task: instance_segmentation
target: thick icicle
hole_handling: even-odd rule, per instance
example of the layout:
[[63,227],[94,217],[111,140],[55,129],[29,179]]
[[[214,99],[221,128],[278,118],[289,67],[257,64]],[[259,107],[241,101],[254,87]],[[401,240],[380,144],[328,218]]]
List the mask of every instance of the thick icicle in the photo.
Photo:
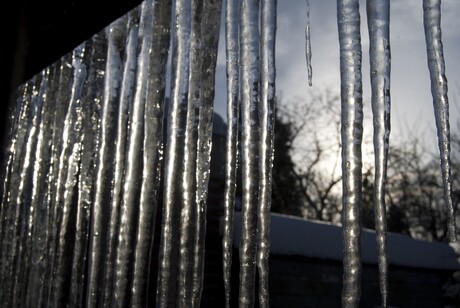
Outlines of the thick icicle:
[[105,251],[106,239],[105,234],[108,224],[107,212],[104,208],[107,201],[111,199],[112,189],[111,178],[113,173],[112,169],[114,155],[112,148],[114,141],[114,125],[116,117],[116,111],[115,106],[119,99],[120,87],[121,54],[120,47],[123,51],[124,45],[124,20],[123,18],[116,21],[107,28],[107,39],[108,41],[104,88],[103,93],[102,114],[100,124],[100,139],[98,153],[97,170],[94,191],[95,189],[95,195],[91,210],[91,216],[89,240],[88,281],[86,295],[86,305],[89,307],[94,307],[100,304],[101,288],[102,290],[101,268],[103,268],[103,252]]
[[45,264],[47,232],[47,216],[50,209],[49,207],[48,188],[52,184],[48,182],[48,173],[50,169],[50,154],[51,145],[48,143],[52,136],[52,125],[54,110],[54,97],[57,87],[58,73],[57,64],[46,70],[46,75],[43,76],[42,82],[47,79],[46,91],[42,92],[43,105],[42,110],[42,121],[39,127],[38,141],[34,161],[34,169],[30,224],[32,228],[29,233],[30,241],[27,264],[28,268],[24,271],[27,278],[27,287],[23,286],[23,294],[21,297],[28,306],[38,305],[40,297],[39,294],[40,288],[37,288],[44,276],[45,270]]
[[143,161],[142,157],[144,134],[144,115],[147,92],[147,84],[149,69],[149,57],[152,41],[152,10],[153,6],[151,1],[143,1],[141,8],[141,13],[139,27],[139,38],[137,74],[130,134],[129,141],[128,151],[126,159],[126,169],[125,180],[123,190],[123,197],[121,207],[117,254],[115,268],[114,305],[122,307],[130,305],[129,289],[132,285],[130,271],[131,261],[134,256],[135,244],[135,239],[137,231],[137,223],[134,222],[138,219],[140,202],[139,201],[142,176]]
[[276,28],[276,0],[267,0],[262,2],[261,19],[261,96],[259,108],[260,116],[260,143],[259,147],[260,163],[259,169],[260,179],[258,214],[258,257],[257,261],[259,272],[259,307],[269,307],[269,271],[268,264],[270,249],[270,211],[272,192],[272,174],[274,143],[275,103],[275,50]]
[[193,279],[193,273],[194,261],[193,257],[195,242],[196,216],[196,180],[198,128],[198,115],[201,102],[200,98],[201,82],[201,57],[202,35],[201,31],[202,25],[202,17],[203,1],[199,0],[194,0],[192,4],[191,33],[190,44],[190,62],[187,117],[185,136],[184,169],[182,180],[183,191],[180,233],[180,268],[178,284],[178,295],[177,302],[180,307],[192,307]]
[[58,199],[61,199],[65,189],[64,177],[67,167],[61,154],[66,152],[67,145],[64,141],[67,135],[65,133],[67,130],[66,123],[69,105],[71,100],[69,90],[72,85],[72,66],[71,54],[63,57],[57,65],[59,69],[58,87],[55,100],[59,102],[55,108],[53,123],[53,130],[50,169],[48,176],[49,185],[47,194],[50,206],[46,220],[47,226],[47,241],[45,261],[46,270],[43,282],[39,286],[39,298],[38,303],[45,306],[50,306],[52,293],[53,275],[55,268],[55,254],[58,241],[58,228],[57,230],[58,213],[62,210]]
[[387,307],[388,281],[388,262],[386,238],[387,225],[386,221],[385,188],[389,144],[390,126],[390,62],[391,58],[389,29],[390,21],[390,4],[389,0],[384,1],[374,0],[367,0],[367,16],[370,41],[370,73],[372,92],[372,102],[374,133],[375,170],[374,191],[374,205],[379,274],[380,289],[382,301],[382,307]]
[[61,153],[60,166],[67,165],[67,169],[65,174],[60,174],[63,178],[63,195],[59,194],[56,199],[56,204],[59,208],[56,223],[58,227],[58,239],[52,292],[51,299],[49,303],[52,307],[62,307],[67,302],[70,289],[65,289],[69,278],[67,274],[71,269],[71,262],[74,243],[74,226],[76,211],[76,205],[74,202],[79,183],[78,183],[81,148],[80,139],[82,121],[81,114],[81,95],[83,86],[87,76],[87,71],[86,67],[82,62],[86,52],[84,44],[74,49],[72,65],[74,70],[70,101],[63,134],[64,149]]
[[238,27],[238,1],[227,1],[225,15],[226,47],[226,61],[227,83],[227,116],[226,149],[225,181],[224,202],[224,231],[222,243],[223,247],[223,270],[225,293],[226,307],[230,308],[231,282],[231,273],[233,242],[233,223],[235,200],[237,170],[238,150],[238,132],[239,110],[239,50]]
[[[5,250],[6,245],[11,243],[6,236],[7,228],[12,226],[7,222],[10,218],[10,211],[13,207],[9,205],[12,198],[12,193],[10,189],[13,179],[19,175],[19,172],[16,170],[18,158],[21,152],[25,131],[27,119],[25,110],[29,108],[29,101],[24,99],[29,96],[30,90],[30,82],[21,86],[17,91],[17,98],[15,106],[12,106],[8,123],[11,123],[8,137],[9,143],[5,154],[6,162],[1,174],[3,176],[2,191],[2,196],[0,208],[0,248],[0,264],[2,265],[0,269],[0,281],[4,287],[5,285],[3,280],[6,268],[6,257],[8,250]],[[3,287],[0,291],[0,300],[3,299]]]
[[5,191],[2,202],[2,211],[1,248],[0,252],[1,256],[0,262],[1,266],[1,277],[0,299],[4,305],[12,305],[10,303],[13,285],[13,253],[16,249],[17,240],[16,237],[16,209],[20,207],[17,203],[18,194],[21,192],[16,188],[20,186],[22,164],[25,153],[24,147],[26,147],[30,127],[32,103],[32,94],[35,90],[34,79],[25,84],[22,89],[18,91],[19,97],[17,103],[16,116],[17,122],[15,130],[12,133],[13,137],[9,145],[11,161],[8,174],[5,175],[4,188]]
[[107,234],[107,247],[105,253],[105,258],[102,296],[102,306],[106,307],[112,305],[113,296],[114,276],[116,252],[116,248],[119,232],[119,222],[123,183],[126,161],[127,137],[129,130],[129,119],[132,114],[132,110],[137,59],[138,25],[138,9],[128,14],[128,19],[123,21],[118,21],[118,25],[114,23],[113,26],[117,32],[115,35],[116,40],[110,41],[117,48],[117,52],[116,56],[123,57],[123,70],[121,74],[121,90],[118,106],[117,131],[115,151],[115,164],[113,176],[113,188]]
[[91,41],[87,42],[88,55],[92,56],[88,60],[88,77],[85,83],[82,98],[81,114],[82,120],[82,133],[80,137],[81,151],[81,156],[80,165],[77,209],[75,227],[75,240],[72,264],[69,305],[73,307],[83,306],[85,300],[84,296],[85,292],[86,264],[88,251],[89,229],[93,187],[96,170],[96,161],[97,146],[96,142],[97,128],[93,120],[98,118],[97,113],[98,110],[96,102],[102,100],[102,90],[104,81],[104,77],[99,72],[104,70],[105,66],[103,61],[100,61],[101,54],[106,54],[106,37],[104,31],[94,36]]
[[445,64],[443,52],[441,24],[441,0],[424,0],[423,4],[425,36],[427,49],[428,65],[430,73],[431,83],[431,90],[433,98],[433,103],[438,136],[438,143],[440,154],[442,177],[444,192],[444,198],[446,203],[448,220],[448,239],[452,242],[456,241],[455,211],[452,200],[452,179],[451,175],[450,146],[449,106],[447,91],[448,91],[448,85],[445,73]]
[[257,206],[259,194],[258,170],[259,154],[258,156],[259,122],[258,113],[260,80],[259,43],[259,1],[242,0],[240,10],[240,50],[241,72],[242,132],[242,148],[243,212],[242,231],[240,249],[240,280],[239,307],[253,307],[256,270],[257,240],[258,227]]
[[157,195],[159,189],[163,143],[163,108],[165,97],[166,75],[166,65],[168,57],[170,36],[171,4],[171,0],[156,0],[151,3],[153,11],[153,29],[150,55],[150,69],[147,82],[147,90],[144,115],[143,168],[138,225],[138,231],[134,256],[133,279],[131,301],[131,307],[146,307],[148,295],[148,281],[150,273],[150,259],[154,236],[155,223],[158,200]]
[[310,26],[310,7],[309,0],[306,0],[306,17],[305,38],[305,45],[306,61],[307,65],[308,81],[310,88],[312,85],[312,67],[311,62],[312,54],[311,47]]
[[203,285],[204,258],[205,248],[206,222],[206,216],[207,210],[206,205],[208,193],[208,184],[210,173],[210,166],[212,139],[213,119],[213,107],[215,91],[215,73],[217,58],[218,43],[220,31],[220,25],[222,4],[222,0],[205,0],[203,6],[202,43],[201,56],[202,56],[201,79],[201,105],[199,111],[198,141],[197,150],[196,187],[196,201],[197,209],[195,237],[194,262],[192,305],[194,307],[199,307],[200,303]]
[[169,106],[168,129],[168,134],[166,150],[164,200],[162,230],[160,248],[156,306],[161,307],[176,306],[177,282],[179,267],[180,217],[180,206],[182,202],[182,177],[184,170],[183,164],[184,160],[184,150],[188,88],[190,45],[191,3],[187,0],[176,1],[175,10],[175,32],[173,36],[172,75],[171,102]]
[[39,138],[40,127],[43,122],[43,99],[48,87],[48,74],[45,72],[35,77],[35,84],[32,90],[31,109],[31,121],[29,124],[27,138],[23,149],[24,153],[24,159],[21,167],[19,187],[17,187],[18,193],[17,199],[15,203],[16,211],[14,223],[15,229],[15,233],[12,239],[14,242],[14,247],[10,253],[12,254],[12,275],[9,279],[13,286],[11,296],[11,306],[16,307],[21,299],[21,293],[27,277],[25,276],[28,266],[27,261],[31,244],[31,234],[33,227],[33,208],[31,208],[33,195],[35,169],[36,165],[34,160],[37,149],[42,144]]
[[341,132],[342,138],[342,164],[343,186],[343,200],[342,219],[344,243],[344,256],[343,260],[344,266],[342,301],[343,307],[358,307],[359,303],[361,290],[360,286],[361,280],[361,204],[362,170],[362,155],[361,151],[363,119],[361,61],[361,54],[359,0],[338,0],[337,3],[339,40],[340,46],[341,100],[342,110]]
[[[12,175],[12,169],[15,159],[18,155],[18,137],[19,129],[23,124],[20,120],[25,108],[28,107],[28,103],[23,104],[23,99],[27,92],[29,83],[25,83],[18,88],[16,92],[17,99],[14,105],[10,107],[8,120],[9,128],[7,136],[8,144],[5,148],[5,163],[1,165],[4,169],[0,173],[3,179],[2,186],[2,197],[0,207],[0,221],[2,228],[0,228],[0,245],[3,245],[3,229],[5,226],[4,219],[7,219],[6,214],[7,203],[11,194],[10,190],[10,179]],[[0,250],[0,259],[2,254]]]

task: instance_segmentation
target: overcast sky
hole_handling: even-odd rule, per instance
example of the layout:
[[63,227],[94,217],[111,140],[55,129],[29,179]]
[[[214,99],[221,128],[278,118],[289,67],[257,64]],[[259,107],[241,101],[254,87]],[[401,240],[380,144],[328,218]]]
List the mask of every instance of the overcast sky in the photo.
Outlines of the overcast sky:
[[[392,59],[391,93],[392,103],[392,130],[391,141],[396,141],[401,138],[401,133],[408,137],[407,132],[416,130],[421,131],[429,146],[436,146],[436,141],[434,137],[435,128],[424,34],[422,0],[391,0],[390,28]],[[281,96],[285,104],[294,98],[308,98],[307,68],[305,64],[304,37],[306,17],[305,0],[278,0],[278,26],[276,50],[277,82],[277,94]],[[339,51],[336,4],[336,0],[310,0],[311,34],[312,42],[313,89],[319,91],[328,87],[338,94],[340,90]],[[446,72],[449,84],[449,91],[451,123],[454,124],[459,121],[460,105],[460,0],[442,0],[442,34],[446,64]],[[361,31],[363,54],[363,86],[366,122],[371,120],[368,45],[368,37],[365,1],[361,0]],[[225,94],[225,67],[224,36],[221,35],[218,68],[216,111],[226,119]],[[372,134],[372,128],[365,124],[365,133]]]

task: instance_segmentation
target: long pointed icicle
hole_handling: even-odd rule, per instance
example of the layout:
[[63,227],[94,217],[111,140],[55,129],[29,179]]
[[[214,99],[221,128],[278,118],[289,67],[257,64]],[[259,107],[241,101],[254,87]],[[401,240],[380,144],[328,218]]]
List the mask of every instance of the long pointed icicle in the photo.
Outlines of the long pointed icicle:
[[58,87],[55,100],[59,102],[55,108],[53,123],[53,130],[51,156],[51,166],[48,179],[51,184],[48,189],[48,195],[50,206],[47,221],[47,243],[45,260],[46,264],[46,270],[44,279],[45,283],[40,284],[39,288],[40,298],[38,302],[45,306],[51,306],[50,302],[52,294],[53,274],[55,270],[55,254],[58,241],[57,224],[59,211],[61,210],[59,201],[65,190],[64,176],[66,172],[67,168],[62,154],[66,152],[67,145],[66,136],[69,104],[71,100],[69,90],[71,86],[72,76],[71,53],[63,57],[58,65],[59,69]]
[[114,305],[122,307],[130,305],[130,289],[132,286],[130,271],[131,265],[131,261],[134,256],[135,244],[135,238],[138,228],[137,223],[139,212],[142,168],[144,168],[142,158],[144,134],[144,116],[147,92],[147,83],[150,63],[150,59],[149,55],[152,43],[152,14],[153,4],[150,0],[142,2],[139,29],[139,34],[138,61],[135,93],[133,105],[133,110],[129,143],[127,157],[126,171],[120,215],[120,221],[115,272]]
[[5,248],[12,242],[7,237],[8,230],[12,225],[9,220],[11,216],[10,211],[14,208],[11,206],[12,194],[11,187],[15,187],[13,182],[14,178],[19,178],[18,166],[17,162],[21,152],[27,120],[26,111],[29,107],[30,103],[24,99],[30,92],[30,81],[21,86],[17,91],[17,98],[14,108],[13,106],[9,116],[10,130],[8,136],[9,143],[5,154],[6,164],[1,166],[5,169],[0,173],[3,177],[2,190],[2,196],[0,208],[0,265],[0,283],[4,286],[0,290],[0,301],[2,301],[7,294],[6,290],[6,276],[7,264],[6,260],[9,250]]
[[269,307],[269,273],[270,233],[270,211],[272,192],[272,174],[274,143],[275,103],[275,50],[276,28],[276,0],[266,0],[262,2],[261,19],[261,93],[261,98],[259,110],[261,122],[260,124],[261,130],[259,150],[260,160],[260,184],[258,218],[259,235],[258,242],[258,257],[257,261],[259,272],[259,303],[260,307]]
[[358,307],[360,298],[361,287],[361,221],[362,156],[361,149],[363,126],[361,61],[362,53],[361,48],[360,27],[359,0],[338,0],[337,3],[339,40],[340,46],[341,100],[342,110],[341,132],[342,138],[342,163],[343,185],[343,199],[342,220],[344,242],[343,246],[344,252],[343,262],[344,266],[342,301],[343,307]]
[[168,137],[166,149],[164,198],[162,232],[160,242],[160,248],[156,306],[161,307],[176,306],[177,282],[179,267],[180,217],[180,208],[182,197],[182,175],[183,171],[185,134],[189,68],[189,50],[191,15],[191,4],[189,0],[176,1],[175,10],[175,32],[173,37],[172,78],[171,101],[169,105],[168,130]]
[[197,152],[196,187],[196,203],[197,207],[194,256],[193,288],[192,303],[193,307],[199,307],[200,303],[203,286],[204,256],[205,252],[206,220],[207,209],[208,185],[210,174],[210,168],[213,121],[213,107],[215,91],[215,75],[217,59],[218,41],[219,40],[222,2],[221,0],[205,0],[203,6],[202,44],[201,53],[202,57],[201,78],[201,106],[199,111],[198,142]]
[[441,0],[424,0],[423,4],[425,36],[427,49],[428,65],[430,73],[431,83],[431,89],[433,100],[438,137],[443,185],[444,189],[444,198],[446,203],[448,220],[448,232],[447,236],[450,242],[456,242],[455,211],[452,200],[452,176],[451,178],[450,144],[449,105],[447,92],[448,86],[447,79],[445,73],[445,64],[443,52],[441,24]]
[[113,294],[116,249],[119,233],[119,220],[126,161],[126,153],[129,129],[129,121],[132,111],[137,60],[138,32],[138,8],[134,11],[130,12],[126,20],[117,22],[120,24],[112,24],[114,31],[118,31],[109,43],[113,44],[112,48],[118,48],[113,52],[121,59],[123,56],[123,69],[121,74],[120,97],[118,105],[118,116],[116,125],[117,129],[115,152],[114,157],[115,163],[113,175],[113,188],[107,233],[107,245],[105,253],[104,276],[102,279],[102,306],[106,307],[112,306]]
[[0,299],[4,305],[10,305],[13,283],[12,277],[13,273],[13,253],[16,243],[15,234],[16,230],[15,219],[16,208],[20,207],[16,203],[19,191],[15,188],[19,186],[21,178],[21,167],[24,155],[24,147],[28,137],[31,108],[32,92],[35,87],[33,79],[25,84],[18,94],[19,96],[16,115],[17,119],[16,129],[13,133],[15,137],[11,140],[10,147],[11,163],[8,178],[5,177],[4,186],[5,192],[2,202],[1,241],[0,257],[1,271],[0,275],[2,288],[0,288]]
[[240,41],[241,77],[242,125],[242,146],[243,208],[242,231],[240,250],[240,282],[239,307],[253,307],[256,270],[257,241],[258,223],[257,217],[258,189],[258,165],[259,157],[258,153],[259,127],[258,111],[260,79],[259,46],[259,1],[242,0],[240,10]]
[[312,85],[312,67],[311,63],[312,55],[311,46],[310,25],[310,7],[309,0],[306,0],[306,17],[305,38],[305,47],[306,59],[307,67],[308,79],[308,83],[311,88]]
[[183,192],[180,231],[180,270],[178,284],[178,296],[177,300],[180,307],[192,307],[193,279],[193,273],[194,261],[193,257],[195,242],[196,216],[197,216],[196,205],[196,181],[198,126],[198,116],[200,105],[201,73],[202,20],[203,0],[193,0],[192,5],[191,32],[190,45],[190,64],[187,115],[187,120],[185,134],[184,169],[182,182],[183,188]]
[[387,307],[388,281],[388,262],[386,236],[387,231],[385,197],[385,187],[389,145],[390,125],[390,59],[391,61],[389,26],[390,24],[390,4],[389,0],[384,1],[374,0],[367,0],[367,16],[370,41],[370,64],[372,95],[372,108],[373,112],[375,165],[374,198],[374,205],[379,274],[380,289],[382,301],[382,307]]
[[14,224],[16,229],[15,235],[13,239],[16,243],[16,248],[11,251],[13,255],[13,270],[11,280],[13,287],[11,306],[17,306],[21,298],[22,287],[27,279],[25,275],[28,265],[26,260],[31,246],[31,233],[33,229],[33,209],[31,208],[33,200],[33,194],[35,170],[37,166],[34,162],[35,154],[41,143],[39,139],[40,127],[43,122],[43,98],[48,88],[48,74],[44,72],[39,76],[35,77],[36,83],[32,92],[31,111],[31,121],[29,125],[29,130],[24,150],[25,154],[21,170],[21,178],[18,189],[19,193],[16,203],[16,215]]
[[169,50],[171,10],[171,0],[154,0],[152,4],[153,26],[152,41],[150,53],[150,69],[147,84],[146,104],[144,113],[143,168],[138,225],[138,231],[134,256],[133,279],[131,301],[131,307],[148,307],[148,281],[150,273],[150,259],[154,236],[155,222],[158,202],[157,198],[160,182],[161,165],[163,146],[163,108],[165,97],[166,75],[166,66]]
[[82,119],[81,149],[81,157],[80,164],[78,197],[75,227],[75,242],[72,263],[72,267],[70,288],[71,292],[69,301],[69,305],[73,307],[84,306],[84,301],[86,273],[86,265],[88,253],[88,249],[91,206],[93,199],[94,178],[96,173],[97,153],[97,137],[98,130],[95,121],[99,120],[98,113],[98,106],[97,102],[102,100],[102,90],[104,82],[104,75],[99,73],[105,69],[105,63],[100,60],[100,55],[106,55],[107,49],[105,32],[101,32],[94,36],[91,41],[87,43],[88,52],[91,56],[88,67],[88,77],[84,86],[84,93],[82,97],[81,115]]
[[31,239],[29,258],[26,262],[29,267],[25,274],[27,278],[27,283],[23,290],[22,298],[28,307],[39,304],[39,294],[40,288],[37,287],[43,279],[45,271],[46,242],[47,220],[46,218],[49,210],[48,189],[51,184],[48,181],[48,177],[51,147],[49,141],[52,136],[52,124],[55,110],[54,105],[54,96],[57,86],[58,69],[54,66],[47,69],[47,74],[48,82],[47,90],[41,93],[45,95],[42,110],[42,121],[40,125],[38,139],[37,150],[35,154],[35,162],[33,180],[32,200],[31,223],[33,227],[30,233]]
[[110,181],[110,177],[112,172],[113,152],[110,147],[113,145],[114,135],[114,125],[116,117],[116,111],[114,107],[119,97],[119,87],[121,57],[119,49],[124,35],[123,19],[120,19],[109,26],[107,33],[108,46],[106,64],[102,110],[100,139],[95,187],[94,186],[95,194],[94,201],[92,205],[89,240],[88,281],[86,295],[86,305],[89,307],[96,307],[100,302],[100,298],[102,286],[101,274],[103,266],[103,253],[106,243],[105,234],[108,224],[108,216],[104,208],[105,202],[110,199],[112,189]]
[[61,163],[67,165],[67,169],[63,186],[63,194],[57,197],[57,205],[60,209],[60,213],[57,218],[58,232],[58,242],[56,254],[56,259],[54,275],[54,281],[51,298],[51,307],[62,307],[68,300],[68,291],[66,288],[68,278],[67,273],[71,270],[70,265],[74,242],[74,225],[76,210],[76,204],[74,204],[75,195],[79,184],[78,181],[81,147],[80,141],[81,127],[81,95],[84,82],[87,76],[87,72],[86,67],[83,62],[83,58],[87,52],[84,44],[74,50],[72,65],[74,69],[73,82],[70,101],[64,129],[63,141],[67,146],[61,154]]
[[[18,88],[16,93],[17,97],[15,104],[9,108],[9,115],[8,119],[9,127],[7,138],[9,142],[5,149],[5,163],[1,165],[4,169],[0,173],[2,177],[2,195],[0,207],[0,221],[2,228],[0,228],[0,245],[3,245],[3,229],[5,225],[7,202],[11,193],[10,190],[10,180],[13,172],[12,168],[18,154],[19,147],[18,144],[18,138],[17,134],[21,126],[21,114],[23,114],[24,108],[28,108],[28,104],[23,104],[23,99],[29,85],[29,83],[25,83]],[[3,251],[0,251],[0,259],[1,257]],[[1,270],[0,272],[0,280],[1,278]],[[0,299],[1,297],[1,291],[0,293]]]
[[238,1],[226,1],[225,21],[226,41],[226,49],[227,93],[227,121],[226,144],[225,186],[224,197],[224,231],[222,243],[223,247],[223,270],[225,293],[226,307],[230,308],[231,282],[231,273],[233,242],[233,227],[236,184],[238,152],[238,133],[239,111],[239,71],[238,67],[239,63],[238,16]]

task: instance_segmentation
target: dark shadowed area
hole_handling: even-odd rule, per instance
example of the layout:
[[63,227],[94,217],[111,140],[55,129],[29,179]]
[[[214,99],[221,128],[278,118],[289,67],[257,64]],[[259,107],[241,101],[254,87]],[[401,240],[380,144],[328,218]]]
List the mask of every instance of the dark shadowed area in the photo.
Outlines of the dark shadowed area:
[[114,1],[102,0],[98,1],[82,0],[46,0],[42,1],[21,0],[10,2],[4,12],[7,18],[2,18],[3,38],[1,64],[2,69],[1,97],[0,113],[2,117],[1,124],[0,145],[2,150],[4,145],[7,110],[11,93],[21,84],[64,55],[70,52],[79,44],[101,30],[111,22],[142,2],[138,0]]

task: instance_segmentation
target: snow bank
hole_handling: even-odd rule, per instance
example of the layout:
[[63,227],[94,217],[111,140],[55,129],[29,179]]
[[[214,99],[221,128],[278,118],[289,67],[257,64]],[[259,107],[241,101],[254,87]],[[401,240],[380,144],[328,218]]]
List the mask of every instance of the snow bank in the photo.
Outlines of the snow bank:
[[[342,261],[342,227],[336,226],[322,222],[306,220],[300,218],[276,214],[271,214],[271,253],[275,255],[296,255],[324,259]],[[458,256],[450,245],[445,243],[421,241],[412,239],[406,236],[389,233],[388,238],[388,251],[390,264],[402,266],[451,270],[460,268],[460,264],[457,260]],[[377,257],[375,237],[375,232],[370,230],[363,230],[362,237],[362,262],[370,264],[377,264]],[[234,246],[239,247],[241,236],[241,212],[236,212],[235,216],[234,235]]]

